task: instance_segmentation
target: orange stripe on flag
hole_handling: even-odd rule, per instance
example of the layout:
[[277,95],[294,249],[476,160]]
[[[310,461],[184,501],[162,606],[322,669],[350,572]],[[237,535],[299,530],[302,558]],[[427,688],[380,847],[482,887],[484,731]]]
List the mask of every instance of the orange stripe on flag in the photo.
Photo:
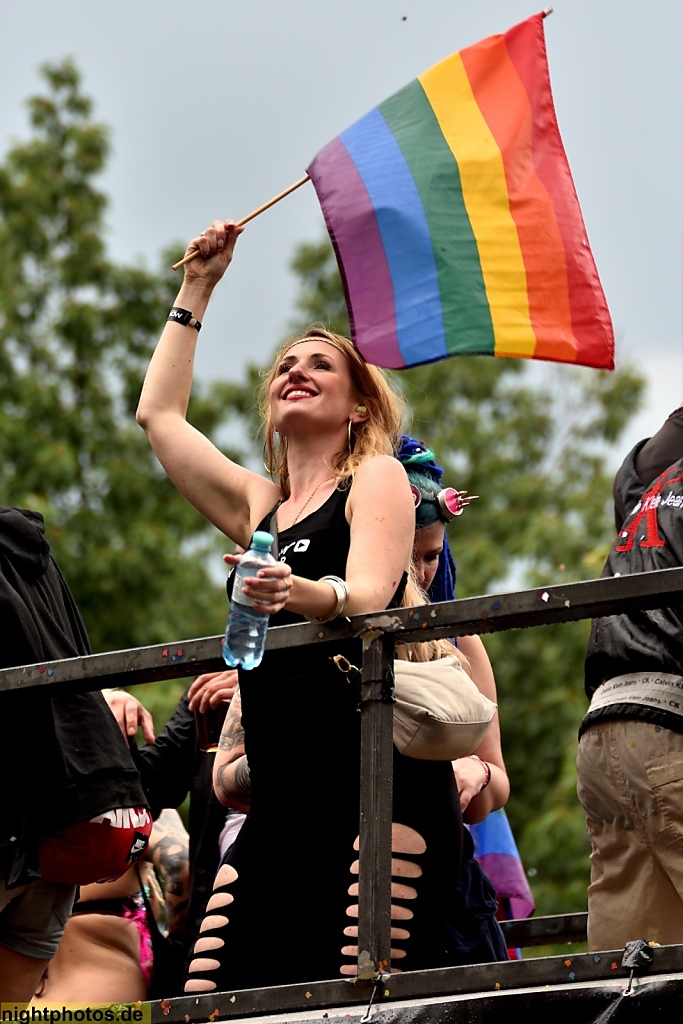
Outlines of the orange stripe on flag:
[[499,35],[460,52],[476,101],[501,152],[512,218],[516,225],[526,272],[529,314],[536,339],[535,358],[550,358],[573,362],[576,358],[576,345],[572,323],[565,251],[552,200],[534,167],[532,140],[532,114],[527,93],[507,53],[504,38]]

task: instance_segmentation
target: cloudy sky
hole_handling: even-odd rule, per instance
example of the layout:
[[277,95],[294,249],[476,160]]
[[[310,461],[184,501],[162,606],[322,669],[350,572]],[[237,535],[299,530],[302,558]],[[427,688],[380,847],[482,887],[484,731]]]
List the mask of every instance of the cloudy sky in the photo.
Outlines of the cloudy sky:
[[[156,265],[160,250],[174,239],[187,240],[215,217],[241,217],[299,178],[317,150],[367,111],[445,56],[490,34],[501,32],[541,9],[527,0],[256,0],[205,0],[193,5],[177,0],[120,0],[115,6],[96,0],[27,0],[3,6],[4,50],[0,73],[0,151],[27,132],[24,99],[40,89],[39,64],[72,55],[82,73],[84,90],[94,99],[96,118],[112,127],[113,155],[102,186],[112,199],[108,218],[110,251],[116,260]],[[628,441],[651,432],[683,398],[682,285],[683,95],[680,44],[683,34],[683,5],[673,0],[558,0],[545,24],[550,70],[559,124],[618,339],[617,362],[637,361],[650,379],[648,408],[629,428]],[[239,376],[245,360],[265,358],[283,334],[293,304],[294,282],[287,266],[297,242],[319,238],[324,226],[310,183],[256,220],[247,228],[221,294],[206,319],[198,368],[202,376]]]

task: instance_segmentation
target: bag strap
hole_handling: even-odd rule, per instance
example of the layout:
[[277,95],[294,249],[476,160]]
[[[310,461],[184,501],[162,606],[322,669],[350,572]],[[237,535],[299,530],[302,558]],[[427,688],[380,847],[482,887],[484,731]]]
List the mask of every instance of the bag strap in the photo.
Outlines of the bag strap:
[[270,516],[268,528],[268,532],[273,536],[273,544],[271,548],[271,553],[277,561],[279,558],[279,544],[277,518],[277,512],[284,499],[279,499]]

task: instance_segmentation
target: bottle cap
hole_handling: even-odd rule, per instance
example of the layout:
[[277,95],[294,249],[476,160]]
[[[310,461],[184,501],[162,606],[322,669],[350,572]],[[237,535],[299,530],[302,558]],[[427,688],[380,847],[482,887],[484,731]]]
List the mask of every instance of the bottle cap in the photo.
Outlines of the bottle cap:
[[269,551],[272,546],[274,539],[272,535],[265,531],[256,531],[253,535],[251,542],[251,547],[261,551]]

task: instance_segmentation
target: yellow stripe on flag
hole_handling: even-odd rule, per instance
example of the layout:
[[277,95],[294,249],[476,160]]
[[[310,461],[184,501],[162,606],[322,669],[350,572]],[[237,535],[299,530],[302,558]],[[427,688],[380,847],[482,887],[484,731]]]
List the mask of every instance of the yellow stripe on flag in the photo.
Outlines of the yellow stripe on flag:
[[426,71],[419,79],[459,168],[463,197],[477,243],[495,337],[495,355],[501,356],[533,357],[536,346],[536,339],[530,317],[525,269],[517,229],[510,212],[503,160],[495,140],[477,104],[460,55],[456,54]]

